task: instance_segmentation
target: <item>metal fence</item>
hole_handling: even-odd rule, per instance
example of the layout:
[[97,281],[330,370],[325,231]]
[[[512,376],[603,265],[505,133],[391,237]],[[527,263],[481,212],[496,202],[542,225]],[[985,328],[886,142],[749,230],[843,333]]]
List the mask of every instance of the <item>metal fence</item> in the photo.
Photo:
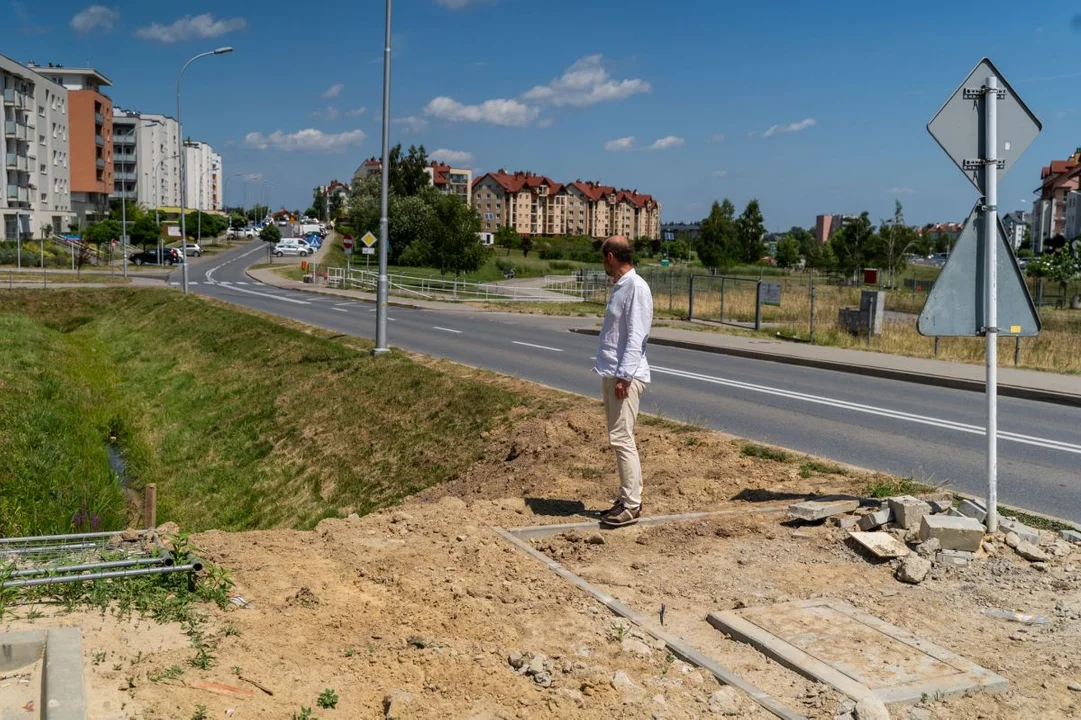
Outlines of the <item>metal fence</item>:
[[[594,300],[605,293],[605,286],[599,286],[593,279],[564,276],[538,279],[537,286],[528,286],[517,283],[476,283],[455,278],[437,277],[392,273],[388,277],[388,289],[391,294],[425,300],[460,302],[523,302],[556,303],[580,302],[584,300]],[[325,269],[323,278],[328,285],[375,292],[378,286],[378,273],[365,270],[330,267]],[[320,277],[316,271],[312,276]]]

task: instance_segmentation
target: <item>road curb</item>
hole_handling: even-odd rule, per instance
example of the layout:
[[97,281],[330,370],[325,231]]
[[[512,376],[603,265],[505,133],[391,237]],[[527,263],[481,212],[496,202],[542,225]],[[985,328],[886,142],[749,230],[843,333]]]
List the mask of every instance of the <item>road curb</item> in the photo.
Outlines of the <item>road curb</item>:
[[[732,348],[680,340],[650,337],[649,344],[673,347],[711,353],[847,373],[933,386],[983,393],[985,386],[983,382],[863,365],[856,365],[814,358],[806,358],[738,348]],[[999,384],[998,395],[1081,408],[1081,396],[1019,386]],[[570,332],[599,337],[600,330],[591,328],[570,328]]]
[[[344,295],[331,291],[321,291],[311,287],[306,287],[302,286],[294,287],[269,283],[255,276],[251,273],[249,268],[244,269],[245,276],[259,284],[280,289],[292,290],[319,295],[339,297],[350,300],[372,304],[376,304],[376,300],[367,298]],[[388,300],[388,305],[395,307],[400,307],[421,310],[426,310],[421,306],[394,300]]]

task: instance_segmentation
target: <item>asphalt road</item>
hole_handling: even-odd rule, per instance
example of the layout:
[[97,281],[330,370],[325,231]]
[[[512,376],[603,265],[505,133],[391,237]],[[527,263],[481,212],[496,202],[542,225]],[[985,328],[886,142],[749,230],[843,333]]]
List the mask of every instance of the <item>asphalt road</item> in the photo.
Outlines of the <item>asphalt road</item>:
[[[971,392],[653,345],[647,350],[654,378],[641,402],[644,411],[847,463],[935,483],[945,482],[954,488],[980,495],[985,493],[984,395]],[[594,320],[486,312],[457,308],[438,311],[391,307],[387,332],[390,345],[484,368],[585,395],[599,396],[599,380],[591,371],[597,338],[568,332],[570,327],[595,326]],[[1000,397],[999,500],[1081,522],[1081,409],[1025,400]],[[375,332],[375,305],[309,293],[272,288],[249,279],[243,269],[265,258],[263,243],[255,243],[190,265],[191,291],[335,331],[372,338]]]

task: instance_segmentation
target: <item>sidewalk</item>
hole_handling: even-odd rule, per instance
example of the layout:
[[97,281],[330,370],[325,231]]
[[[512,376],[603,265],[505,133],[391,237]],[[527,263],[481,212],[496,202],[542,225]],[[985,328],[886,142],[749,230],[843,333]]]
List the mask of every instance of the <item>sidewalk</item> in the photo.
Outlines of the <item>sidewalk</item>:
[[[984,390],[985,368],[980,365],[775,340],[768,337],[749,337],[668,327],[655,327],[650,334],[649,344],[668,346],[754,359],[979,392]],[[999,367],[999,395],[1081,407],[1081,376]],[[250,270],[246,273],[254,280],[278,287],[337,296],[375,303],[375,295],[352,290],[328,288],[284,279],[267,269]],[[390,301],[391,305],[444,311],[453,310],[458,307],[446,302],[398,299]],[[580,327],[586,319],[567,317],[580,326],[566,328],[571,332],[596,336],[600,331],[595,327]],[[475,307],[467,306],[460,309],[475,312],[485,312]]]

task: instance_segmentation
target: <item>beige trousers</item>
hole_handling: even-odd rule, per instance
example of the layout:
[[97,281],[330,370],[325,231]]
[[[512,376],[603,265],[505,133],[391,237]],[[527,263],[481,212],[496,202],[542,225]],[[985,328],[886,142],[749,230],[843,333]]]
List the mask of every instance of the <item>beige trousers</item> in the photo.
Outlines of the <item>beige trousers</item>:
[[639,457],[634,437],[634,429],[639,408],[640,396],[646,386],[640,380],[631,380],[626,399],[618,399],[615,394],[616,379],[604,377],[602,381],[602,393],[609,438],[609,446],[615,451],[621,484],[620,499],[626,507],[637,507],[641,505],[642,475]]

